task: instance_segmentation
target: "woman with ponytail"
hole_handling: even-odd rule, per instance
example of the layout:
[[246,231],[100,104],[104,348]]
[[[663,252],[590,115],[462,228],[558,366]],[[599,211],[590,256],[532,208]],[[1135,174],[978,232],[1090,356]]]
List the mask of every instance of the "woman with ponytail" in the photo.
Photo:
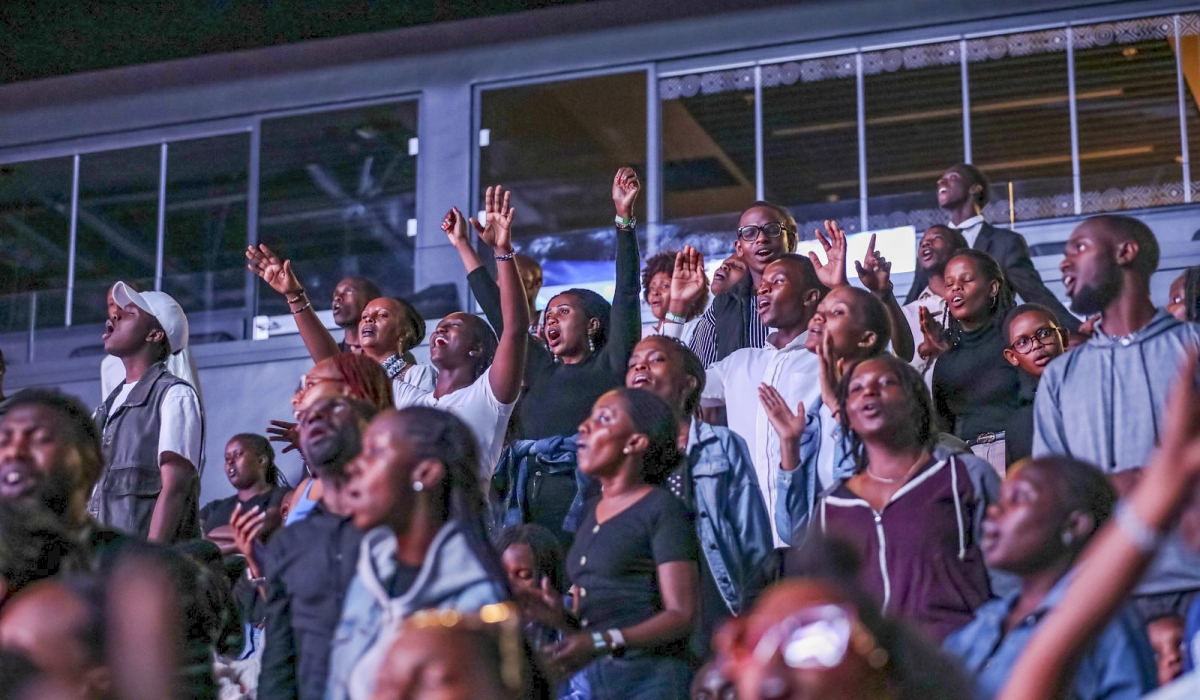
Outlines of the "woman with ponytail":
[[405,619],[417,611],[433,608],[471,612],[508,598],[505,570],[483,533],[484,494],[478,473],[479,453],[468,425],[448,412],[426,407],[412,407],[377,415],[364,434],[362,453],[347,467],[346,495],[355,527],[364,532],[356,574],[347,591],[331,652],[326,700],[366,700],[372,697],[379,667]]
[[280,483],[281,475],[274,461],[274,451],[266,437],[257,434],[245,433],[233,436],[228,442],[225,449],[223,468],[231,485],[236,491],[235,495],[208,503],[199,511],[201,528],[207,538],[217,543],[225,555],[236,551],[230,521],[234,508],[240,504],[244,512],[256,507],[268,513],[267,520],[272,526],[265,527],[262,536],[265,541],[273,529],[282,523],[281,507],[289,491],[288,485]]
[[687,698],[691,676],[687,648],[697,614],[699,587],[697,540],[684,504],[661,485],[680,464],[679,427],[674,408],[657,395],[642,389],[617,388],[601,396],[580,428],[578,443],[579,469],[601,484],[601,496],[588,502],[567,561],[580,628],[549,649],[551,666],[561,675],[575,674],[571,685],[588,687],[591,700],[661,700]]

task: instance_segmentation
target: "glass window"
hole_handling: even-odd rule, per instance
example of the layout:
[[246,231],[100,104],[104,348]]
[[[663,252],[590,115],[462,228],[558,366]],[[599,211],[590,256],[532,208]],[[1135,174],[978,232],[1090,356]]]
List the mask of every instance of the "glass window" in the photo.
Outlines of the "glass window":
[[1174,39],[1174,18],[1166,17],[1074,27],[1074,37],[1080,170],[1083,213],[1093,213],[1180,203],[1183,199],[1176,56],[1171,44]]
[[787,206],[796,218],[803,238],[813,237],[813,232],[826,219],[837,219],[845,230],[853,232],[860,230],[858,132],[856,59],[855,55],[843,55],[762,67],[764,184],[767,199]]
[[159,189],[161,145],[140,147],[81,155],[78,208],[76,281],[73,296],[73,324],[102,323],[107,316],[106,294],[112,284],[119,280],[135,284],[139,289],[153,289],[157,246]]
[[871,230],[911,225],[921,231],[932,223],[945,221],[945,215],[936,206],[936,179],[949,167],[964,160],[962,108],[961,55],[958,41],[863,53],[863,60],[868,192],[868,223]]
[[247,214],[250,138],[248,132],[202,139],[174,142],[168,145],[166,202],[162,290],[172,295],[187,312],[244,307],[246,274],[244,252],[247,240]]
[[[483,91],[481,95],[481,119],[479,203],[487,186],[499,184],[510,190],[516,211],[514,229],[516,248],[542,262],[544,282],[543,297],[564,284],[598,283],[612,279],[613,244],[611,183],[616,170],[624,165],[636,168],[645,184],[646,140],[646,73],[642,71]],[[645,194],[638,200],[636,217],[645,220]]]
[[73,157],[0,165],[0,332],[27,331],[36,305],[36,327],[60,326],[64,323],[69,251],[69,228]]
[[663,225],[658,241],[660,249],[677,249],[686,244],[693,245],[704,254],[709,265],[717,264],[734,251],[734,233],[740,212],[756,198],[754,72],[752,67],[664,78],[659,81],[662,132],[663,184]]
[[[262,120],[259,239],[293,262],[293,267],[318,309],[327,308],[337,281],[349,275],[364,275],[376,282],[387,296],[412,296],[413,288],[414,241],[408,220],[415,218],[416,156],[410,154],[410,140],[417,136],[417,101],[404,102]],[[259,282],[257,315],[286,314],[286,300]]]
[[1040,219],[1074,214],[1066,29],[1057,29],[1041,32],[1000,36],[970,40],[967,47],[973,162],[991,179],[991,202],[985,209],[985,216],[992,222],[1010,222],[1009,182],[1012,186],[1014,220]]
[[1183,85],[1183,97],[1188,143],[1190,177],[1193,203],[1200,201],[1200,15],[1194,14],[1179,15],[1180,36],[1177,48],[1181,61]]

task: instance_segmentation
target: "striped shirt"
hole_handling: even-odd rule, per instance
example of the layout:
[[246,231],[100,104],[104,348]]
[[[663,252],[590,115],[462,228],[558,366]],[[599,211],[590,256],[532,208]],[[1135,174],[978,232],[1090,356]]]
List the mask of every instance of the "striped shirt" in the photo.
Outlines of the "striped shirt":
[[[718,352],[716,338],[716,316],[711,305],[698,319],[689,346],[706,368],[711,365],[718,359]],[[766,338],[769,333],[768,329],[762,322],[758,313],[757,294],[751,294],[748,301],[751,311],[748,322],[747,333],[748,343],[747,347],[756,348],[762,348],[766,343]]]

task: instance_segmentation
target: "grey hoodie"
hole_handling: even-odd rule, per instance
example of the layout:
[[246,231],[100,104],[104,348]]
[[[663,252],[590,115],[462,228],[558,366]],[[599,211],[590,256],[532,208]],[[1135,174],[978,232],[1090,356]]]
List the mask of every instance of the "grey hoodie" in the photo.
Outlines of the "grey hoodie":
[[[1200,349],[1200,326],[1179,321],[1161,309],[1146,326],[1123,338],[1106,335],[1098,321],[1093,339],[1053,361],[1046,367],[1035,399],[1033,457],[1063,454],[1095,465],[1108,474],[1145,466],[1162,435],[1167,398],[1189,349]],[[1200,557],[1186,550],[1177,536],[1172,536],[1137,590],[1141,595],[1200,589]]]

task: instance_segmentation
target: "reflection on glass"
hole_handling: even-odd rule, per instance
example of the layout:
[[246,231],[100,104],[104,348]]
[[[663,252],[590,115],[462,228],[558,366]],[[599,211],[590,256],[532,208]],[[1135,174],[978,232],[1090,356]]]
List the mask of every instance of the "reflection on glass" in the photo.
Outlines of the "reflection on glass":
[[755,140],[754,77],[752,69],[738,69],[660,79],[664,192],[663,211],[665,220],[688,219],[727,212],[739,212],[755,198]]
[[882,229],[911,224],[922,230],[931,223],[944,220],[944,215],[936,207],[935,182],[944,170],[964,159],[962,108],[961,55],[958,41],[863,53],[868,193],[868,220],[870,229]]
[[[54,159],[0,165],[0,332],[28,331],[30,324],[30,314],[36,305],[36,327],[62,326],[65,313],[63,291],[67,285],[70,204],[73,158]],[[39,295],[36,301],[31,298],[34,291]]]
[[1115,25],[1094,25],[1074,27],[1076,86],[1077,94],[1094,96],[1078,102],[1079,141],[1082,202],[1084,214],[1180,203],[1183,198],[1176,57],[1170,41],[1174,39],[1174,19],[1167,17],[1146,19]]
[[[1016,221],[1074,215],[1066,30],[1058,29],[1041,32],[990,37],[968,41],[972,149],[974,164],[986,173],[992,183],[991,200],[984,213],[990,221],[1007,225],[1010,220],[1008,183],[1013,183],[1013,217]],[[1098,96],[1090,92],[1077,95],[1081,105]]]
[[159,185],[161,146],[154,145],[81,155],[78,211],[76,281],[73,297],[73,325],[103,322],[107,315],[106,296],[108,288],[118,280],[136,283],[145,289],[153,289],[157,245]]
[[[488,185],[500,184],[511,191],[515,209],[514,234],[518,249],[542,262],[546,287],[571,281],[586,282],[612,278],[613,243],[611,185],[614,173],[621,166],[634,166],[645,184],[646,136],[646,73],[641,71],[484,91],[481,102],[481,126],[487,137],[481,138],[479,203]],[[645,194],[639,198],[635,215],[645,221]]]
[[249,133],[243,133],[209,138],[169,143],[168,156],[162,290],[174,296],[186,312],[242,307],[245,302],[245,266],[243,253],[247,240],[246,230],[249,168]]
[[837,219],[845,230],[852,232],[860,230],[856,57],[851,54],[762,67],[763,126],[765,195],[767,199],[788,206],[798,222],[802,238],[811,238],[824,219]]
[[[272,119],[262,121],[259,239],[293,262],[294,269],[318,309],[327,308],[338,280],[350,275],[364,275],[376,282],[387,296],[410,296],[413,291],[414,238],[409,237],[409,220],[415,218],[416,156],[410,154],[409,140],[417,136],[417,102],[404,102]],[[257,315],[286,314],[287,301],[260,282]]]

